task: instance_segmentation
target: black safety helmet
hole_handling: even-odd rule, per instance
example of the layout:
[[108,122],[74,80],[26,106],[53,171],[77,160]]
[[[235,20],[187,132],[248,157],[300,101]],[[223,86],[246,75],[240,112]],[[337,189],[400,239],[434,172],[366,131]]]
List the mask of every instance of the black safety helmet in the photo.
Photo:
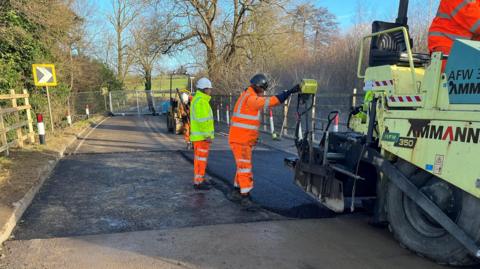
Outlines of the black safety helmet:
[[259,73],[261,74],[256,74],[256,75],[252,77],[250,81],[251,85],[261,88],[266,91],[268,89],[269,83],[267,77],[263,74]]

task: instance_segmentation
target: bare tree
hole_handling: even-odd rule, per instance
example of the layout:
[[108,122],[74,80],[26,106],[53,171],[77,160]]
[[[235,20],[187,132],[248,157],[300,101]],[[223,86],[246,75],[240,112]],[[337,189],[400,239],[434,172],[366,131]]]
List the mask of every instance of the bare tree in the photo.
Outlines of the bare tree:
[[205,49],[206,63],[209,75],[214,80],[218,75],[219,64],[228,64],[234,57],[240,46],[241,39],[246,38],[244,26],[249,16],[261,2],[260,0],[233,0],[231,8],[232,12],[221,17],[219,13],[219,4],[218,0],[180,0],[183,16],[188,19],[190,31],[198,37],[198,39]]
[[120,81],[124,81],[125,77],[128,72],[128,70],[133,61],[133,59],[128,51],[128,48],[125,44],[125,40],[124,33],[128,28],[134,21],[140,13],[143,5],[146,1],[136,0],[111,0],[112,8],[112,14],[108,15],[108,19],[110,23],[113,27],[115,32],[116,38],[116,44],[117,56],[116,62],[117,76]]

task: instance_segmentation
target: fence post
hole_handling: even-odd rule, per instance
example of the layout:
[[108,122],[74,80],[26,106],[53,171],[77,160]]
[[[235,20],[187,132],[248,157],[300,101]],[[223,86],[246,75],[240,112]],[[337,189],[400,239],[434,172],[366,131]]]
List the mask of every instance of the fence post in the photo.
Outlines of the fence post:
[[113,110],[112,97],[112,93],[110,90],[109,95],[109,103],[110,111],[113,115]]
[[7,137],[4,121],[4,119],[1,107],[0,105],[0,131],[2,143],[6,148],[5,151],[5,156],[9,156],[9,149]]
[[312,141],[315,141],[316,122],[316,97],[317,96],[313,95],[313,99],[312,114],[312,120],[311,124],[312,132]]
[[284,105],[284,115],[282,125],[280,132],[280,137],[284,136],[282,135],[288,136],[288,114],[289,106],[291,98],[290,96],[286,101]]
[[334,124],[333,129],[335,130],[332,132],[338,132],[339,130],[339,119],[340,113],[339,113],[335,116],[334,120]]
[[37,128],[39,136],[39,143],[42,145],[46,144],[45,135],[45,126],[43,122],[43,115],[39,113],[39,114],[36,115],[37,121]]
[[226,106],[226,119],[227,125],[230,125],[230,110],[229,112],[230,107],[228,103]]
[[[220,96],[220,112],[223,113],[223,98],[224,97]],[[220,114],[220,119],[221,121],[222,117]]]
[[86,118],[89,119],[90,117],[90,111],[89,106],[90,105],[86,104],[85,109]]
[[153,115],[155,116],[157,114],[156,110],[156,106],[154,94],[153,90],[150,90],[149,93],[150,94],[153,108]]
[[[230,112],[230,108],[232,108],[233,111],[234,107],[234,104],[232,107],[232,93],[229,93],[228,108],[228,110],[229,112],[227,113],[231,113]],[[229,117],[228,121],[228,125],[230,125],[230,119]],[[230,117],[230,115],[230,114],[227,115]]]
[[274,123],[273,114],[273,110],[270,106],[269,111],[269,117],[270,129],[272,136],[275,134]]
[[104,100],[104,108],[106,112],[108,109],[107,102],[107,98],[105,94],[103,94]]
[[[26,112],[28,123],[28,132],[29,142],[33,144],[35,141],[33,127],[33,122],[31,114],[31,110],[32,109],[28,108],[27,107]],[[25,97],[25,105],[28,107],[30,106],[29,99],[28,91],[25,89],[23,89],[23,94],[28,96]]]
[[355,87],[353,90],[352,103],[352,107],[356,107],[356,100],[357,90]]
[[72,118],[70,106],[70,99],[72,98],[72,94],[69,94],[68,98],[67,99],[67,122],[70,127],[72,124]]
[[139,102],[138,91],[135,91],[136,98],[137,112],[138,116],[140,116],[140,109]]
[[265,110],[262,109],[260,112],[262,116],[261,119],[261,124],[263,127],[264,132],[267,132],[266,118],[266,115]]
[[[17,137],[17,145],[20,147],[24,147],[23,140],[22,128],[18,128],[16,129]],[[17,100],[15,96],[15,90],[11,89],[10,91],[12,106],[13,108],[17,108]],[[16,124],[19,124],[20,122],[20,116],[18,111],[14,112],[16,120]]]

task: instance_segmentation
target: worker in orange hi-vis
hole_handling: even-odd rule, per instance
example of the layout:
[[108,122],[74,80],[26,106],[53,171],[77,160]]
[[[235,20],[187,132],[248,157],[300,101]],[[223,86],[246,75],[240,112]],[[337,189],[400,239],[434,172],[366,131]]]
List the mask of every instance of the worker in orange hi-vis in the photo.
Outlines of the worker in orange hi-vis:
[[184,139],[187,145],[187,149],[192,149],[192,143],[190,140],[190,107],[191,101],[193,97],[189,94],[183,91],[180,95],[180,101],[182,102],[180,113],[182,119]]
[[202,78],[196,82],[196,86],[197,90],[194,97],[191,102],[190,117],[191,130],[190,135],[190,139],[193,143],[194,147],[194,178],[193,182],[195,190],[207,190],[211,188],[211,184],[205,180],[205,175],[210,146],[214,137],[214,130],[213,113],[210,104],[212,87],[212,83],[206,78]]
[[[442,52],[443,54],[448,56],[455,40],[458,39],[479,40],[480,34],[480,1],[476,0],[441,0],[438,11],[429,29],[428,42],[428,46],[431,53],[436,52]],[[445,69],[446,62],[444,59],[443,70]]]
[[292,89],[271,97],[264,97],[264,93],[268,88],[269,83],[267,77],[263,74],[256,74],[250,81],[250,86],[244,90],[236,102],[232,116],[229,134],[229,143],[235,159],[236,165],[236,174],[234,182],[235,189],[229,194],[229,199],[240,201],[243,206],[247,209],[256,209],[255,204],[251,202],[250,192],[253,188],[254,181],[252,171],[252,151],[257,142],[259,134],[260,120],[261,111],[282,104],[288,99],[290,95],[299,91],[300,88],[298,84]]

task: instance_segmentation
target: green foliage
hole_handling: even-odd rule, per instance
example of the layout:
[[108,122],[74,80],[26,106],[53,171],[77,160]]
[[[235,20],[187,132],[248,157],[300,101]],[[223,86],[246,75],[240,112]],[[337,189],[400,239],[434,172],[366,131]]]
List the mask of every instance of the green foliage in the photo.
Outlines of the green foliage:
[[115,91],[122,90],[122,84],[117,78],[112,69],[111,69],[105,64],[98,61],[95,61],[95,65],[96,64],[100,66],[100,77],[103,82],[102,86],[106,87],[111,91]]
[[17,69],[15,68],[15,64],[16,63],[11,60],[7,62],[3,61],[0,60],[0,94],[4,94],[8,93],[8,90],[17,87],[20,80],[21,76]]
[[[75,54],[71,57],[69,48],[79,46],[83,41],[79,30],[82,26],[83,20],[74,13],[66,1],[46,0],[0,0],[0,94],[8,94],[10,89],[17,89],[17,93],[22,89],[27,89],[30,94],[30,100],[34,113],[42,113],[46,119],[45,123],[50,124],[47,98],[45,89],[33,86],[32,63],[52,63],[56,65],[58,86],[49,88],[54,124],[58,127],[65,125],[65,117],[69,109],[73,113],[81,111],[85,101],[93,106],[104,107],[104,97],[99,94],[101,87],[106,87],[110,90],[122,90],[122,85],[116,78],[112,70],[103,63],[81,54]],[[8,106],[9,104],[0,103],[0,105]],[[99,108],[96,112],[101,112]]]
[[38,59],[47,59],[51,57],[45,46],[41,42],[39,37],[36,32],[38,27],[33,24],[23,15],[14,10],[7,5],[0,10],[0,89],[3,90],[11,88],[26,87],[30,86],[32,82],[31,73],[31,65]]
[[[64,127],[65,125],[64,119],[65,119],[67,112],[67,108],[68,100],[70,96],[70,90],[65,84],[61,84],[58,86],[49,88],[51,103],[53,120],[56,127]],[[48,107],[48,101],[45,88],[35,88],[30,94],[30,103],[34,112],[42,114],[44,117],[46,125],[50,125],[50,121]]]

